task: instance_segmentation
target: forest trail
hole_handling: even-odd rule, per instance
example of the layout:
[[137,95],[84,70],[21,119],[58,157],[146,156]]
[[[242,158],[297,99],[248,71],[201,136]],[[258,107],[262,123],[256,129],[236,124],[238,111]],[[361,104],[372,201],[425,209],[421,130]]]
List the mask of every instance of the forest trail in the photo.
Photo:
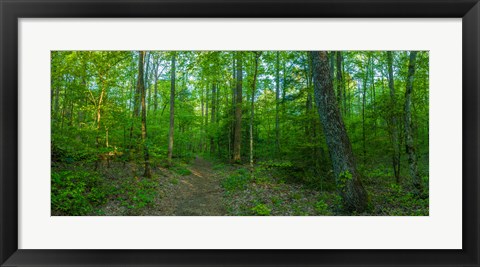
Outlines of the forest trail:
[[222,204],[222,190],[220,184],[220,178],[212,169],[212,164],[204,159],[197,156],[188,168],[191,172],[190,175],[179,177],[179,181],[176,190],[172,192],[173,196],[167,196],[163,199],[172,199],[171,205],[170,209],[174,208],[171,215],[182,216],[222,216],[226,214],[225,210]]

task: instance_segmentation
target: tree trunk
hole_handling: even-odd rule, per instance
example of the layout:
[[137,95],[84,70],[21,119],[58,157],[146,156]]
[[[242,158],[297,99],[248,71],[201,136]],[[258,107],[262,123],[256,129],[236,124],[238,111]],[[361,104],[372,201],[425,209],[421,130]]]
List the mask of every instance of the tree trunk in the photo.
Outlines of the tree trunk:
[[58,119],[59,105],[60,91],[60,87],[58,84],[55,89],[54,104],[54,114],[55,114],[54,118],[57,119]]
[[[215,119],[216,113],[216,85],[214,82],[212,86],[211,109],[211,122],[212,126],[215,126],[216,124],[216,117]],[[210,153],[213,154],[215,153],[215,149],[214,134],[212,133],[210,133]],[[212,128],[215,129],[215,127]]]
[[[375,71],[374,58],[372,57],[370,62],[371,70],[370,68],[371,84],[371,93],[372,91],[371,100],[371,109],[374,115],[375,113],[376,115],[376,98],[375,79]],[[374,137],[378,136],[377,135],[377,123],[376,116],[373,116],[373,125]]]
[[[151,53],[149,52],[145,52],[145,57],[144,61],[145,66],[144,79],[144,89],[146,92],[146,104],[150,105],[150,94],[151,96],[150,87],[150,82],[149,77],[150,79],[151,66],[150,61]],[[148,103],[147,101],[148,99]]]
[[337,51],[336,64],[337,64],[336,69],[337,73],[336,77],[337,81],[337,100],[340,110],[343,102],[342,97],[343,88],[342,79],[342,53],[341,51]]
[[202,130],[200,138],[200,145],[199,147],[201,152],[203,152],[204,146],[205,127],[205,121],[204,116],[205,118],[204,98],[204,89],[202,86],[201,97],[201,128]]
[[146,112],[146,93],[144,81],[144,64],[145,52],[140,50],[139,55],[138,74],[137,85],[137,89],[141,94],[141,123],[142,139],[144,154],[144,177],[151,177],[148,146],[147,141],[147,135]]
[[205,142],[204,146],[203,151],[204,152],[206,153],[208,149],[208,137],[209,131],[206,129],[208,129],[209,121],[209,95],[208,84],[207,87],[205,89],[205,100],[206,104],[205,111]]
[[234,139],[234,143],[233,162],[241,162],[241,133],[242,111],[242,84],[243,80],[242,65],[242,51],[236,52],[237,60],[236,64],[237,70],[236,79],[237,77],[236,89],[235,96],[236,94],[235,107],[235,118]]
[[391,104],[389,109],[391,113],[390,119],[391,123],[392,144],[393,148],[392,162],[393,166],[394,174],[397,184],[400,183],[400,145],[399,138],[397,121],[396,112],[396,98],[394,85],[393,68],[393,59],[392,52],[388,50],[387,54],[388,76],[388,83],[390,91],[391,100]]
[[258,68],[258,64],[260,53],[261,52],[254,52],[255,54],[255,59],[254,74],[252,84],[251,106],[250,129],[250,166],[252,175],[253,177],[253,166],[254,168],[253,162],[254,164],[253,155],[253,143],[254,145],[253,137],[253,133],[254,113],[254,101],[256,89],[256,83]]
[[313,60],[313,75],[315,99],[316,104],[330,154],[338,188],[343,201],[343,209],[348,212],[361,212],[365,210],[367,203],[367,194],[361,182],[359,173],[358,173],[350,142],[337,104],[333,86],[333,78],[330,70],[329,61],[326,51],[319,52],[310,52]]
[[[96,111],[95,122],[96,120],[96,135],[95,140],[97,152],[99,150],[100,146],[100,138],[101,118],[101,112],[105,94],[106,94],[106,87],[104,83],[104,81],[101,75],[100,76],[101,92],[99,98],[97,102]],[[95,164],[95,170],[97,170],[100,163],[100,159],[98,159]]]
[[235,123],[236,102],[236,93],[237,77],[236,73],[237,71],[236,67],[237,67],[236,61],[237,55],[238,52],[232,52],[232,94],[231,117],[229,131],[229,155],[230,159],[233,159],[234,147]]
[[410,58],[408,68],[408,74],[406,83],[405,104],[405,130],[406,146],[406,150],[408,157],[409,169],[413,184],[417,195],[421,193],[422,189],[421,178],[418,172],[417,165],[417,161],[414,142],[413,138],[412,119],[411,109],[412,103],[413,83],[415,71],[416,58],[417,52],[413,50],[410,54]]
[[173,144],[174,146],[174,115],[175,93],[175,76],[176,52],[172,52],[171,67],[171,80],[170,101],[170,124],[169,129],[168,150],[168,154],[167,158],[169,166],[172,166]]
[[369,71],[370,56],[369,55],[366,67],[366,73],[364,74],[363,85],[362,104],[362,130],[363,150],[363,163],[365,166],[366,162],[366,138],[365,119],[365,111],[366,99],[367,87],[367,83]]
[[154,84],[154,111],[156,114],[156,112],[158,108],[158,75],[155,75]]
[[279,90],[280,86],[279,69],[280,68],[279,51],[277,51],[276,54],[276,79],[275,100],[275,148],[276,156],[278,157],[280,153],[280,144],[279,137],[280,139],[279,119]]
[[342,95],[343,101],[342,99],[343,107],[343,115],[346,116],[347,114],[348,109],[347,108],[347,92],[345,80],[344,73],[345,75],[345,67],[343,55],[340,55],[341,67],[342,67],[341,71],[342,75],[342,83],[341,81],[342,89]]

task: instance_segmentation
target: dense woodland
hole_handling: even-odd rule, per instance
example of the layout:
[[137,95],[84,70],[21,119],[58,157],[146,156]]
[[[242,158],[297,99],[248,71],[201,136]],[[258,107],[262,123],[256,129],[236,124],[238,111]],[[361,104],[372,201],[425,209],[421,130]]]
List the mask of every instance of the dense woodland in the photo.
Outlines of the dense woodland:
[[391,215],[428,215],[429,101],[429,53],[424,51],[62,51],[52,51],[51,56],[51,154],[52,169],[51,200],[52,215]]

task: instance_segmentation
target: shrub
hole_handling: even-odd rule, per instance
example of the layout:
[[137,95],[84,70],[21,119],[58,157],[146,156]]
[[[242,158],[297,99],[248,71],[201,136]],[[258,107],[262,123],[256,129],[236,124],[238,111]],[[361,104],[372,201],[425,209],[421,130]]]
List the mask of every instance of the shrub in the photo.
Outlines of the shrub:
[[270,215],[271,213],[271,209],[270,209],[264,204],[259,204],[257,205],[251,209],[254,213],[255,215],[266,216]]
[[249,179],[249,175],[243,175],[235,173],[226,177],[222,182],[222,186],[225,190],[230,191],[240,190],[245,188],[247,185]]
[[89,214],[93,209],[93,208],[106,202],[106,196],[103,183],[98,174],[78,170],[76,171],[68,171],[52,172],[51,189],[51,201],[52,209],[60,212],[66,215],[71,215],[75,216]]
[[314,205],[314,209],[315,207],[316,212],[322,215],[327,215],[331,214],[328,208],[328,205],[323,199],[319,199]]

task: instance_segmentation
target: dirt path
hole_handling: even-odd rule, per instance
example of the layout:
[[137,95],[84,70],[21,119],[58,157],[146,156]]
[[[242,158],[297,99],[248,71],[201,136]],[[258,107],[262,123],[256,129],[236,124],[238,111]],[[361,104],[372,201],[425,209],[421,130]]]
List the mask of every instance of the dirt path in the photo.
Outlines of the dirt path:
[[212,169],[211,163],[197,156],[188,168],[191,172],[191,175],[179,177],[178,183],[170,193],[162,198],[162,202],[159,208],[160,215],[193,216],[222,216],[226,213],[222,204],[222,190],[220,186],[220,179]]

